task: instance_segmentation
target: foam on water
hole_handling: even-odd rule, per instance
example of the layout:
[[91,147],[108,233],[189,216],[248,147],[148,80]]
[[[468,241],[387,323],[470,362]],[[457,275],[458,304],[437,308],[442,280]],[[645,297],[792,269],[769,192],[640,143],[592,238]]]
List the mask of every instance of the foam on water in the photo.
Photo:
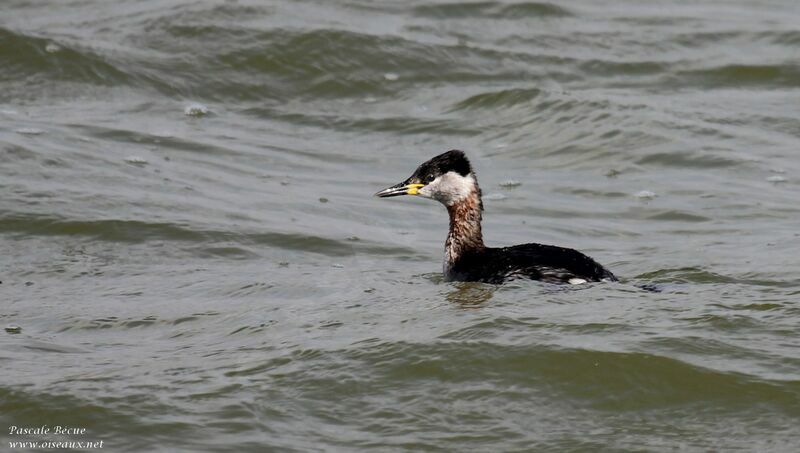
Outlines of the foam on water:
[[653,199],[657,197],[658,196],[655,192],[647,190],[642,190],[635,193],[634,197],[641,199]]
[[203,104],[197,103],[191,103],[184,108],[184,114],[187,116],[199,117],[207,115],[209,112],[209,108]]
[[35,136],[36,135],[40,135],[44,133],[44,130],[37,128],[28,127],[24,128],[15,129],[18,134]]

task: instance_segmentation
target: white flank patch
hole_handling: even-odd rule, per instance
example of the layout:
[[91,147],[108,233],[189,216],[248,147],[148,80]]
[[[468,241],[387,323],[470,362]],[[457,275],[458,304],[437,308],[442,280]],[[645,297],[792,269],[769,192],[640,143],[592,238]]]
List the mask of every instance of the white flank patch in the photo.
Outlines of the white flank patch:
[[568,283],[575,285],[587,283],[587,280],[579,278],[572,278],[568,280]]

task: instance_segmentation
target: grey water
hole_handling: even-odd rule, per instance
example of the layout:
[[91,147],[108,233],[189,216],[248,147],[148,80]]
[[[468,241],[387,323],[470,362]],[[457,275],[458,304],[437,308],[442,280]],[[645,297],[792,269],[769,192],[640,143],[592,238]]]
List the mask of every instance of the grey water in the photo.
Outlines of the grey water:
[[[568,2],[143,0],[134,2],[4,0],[0,6],[0,282],[0,431],[4,450],[17,441],[102,441],[107,451],[797,451],[800,428],[800,15],[798,2],[578,0]],[[377,200],[372,193],[406,178],[420,162],[449,149],[463,149],[471,159],[484,192],[484,237],[491,247],[536,241],[579,249],[611,269],[623,282],[564,287],[519,280],[503,286],[443,282],[440,271],[448,218],[441,205],[412,197]],[[42,425],[85,428],[84,435],[12,434],[10,428]],[[657,284],[662,292],[642,291],[641,284]]]

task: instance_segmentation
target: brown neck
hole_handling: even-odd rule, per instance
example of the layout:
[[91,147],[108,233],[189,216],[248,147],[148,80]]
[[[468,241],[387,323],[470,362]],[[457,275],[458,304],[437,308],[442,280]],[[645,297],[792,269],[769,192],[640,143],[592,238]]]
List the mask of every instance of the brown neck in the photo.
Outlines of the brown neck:
[[481,229],[482,209],[482,203],[480,197],[480,190],[476,187],[474,191],[467,197],[447,207],[450,219],[449,233],[445,245],[445,267],[451,266],[467,251],[480,250],[484,248]]

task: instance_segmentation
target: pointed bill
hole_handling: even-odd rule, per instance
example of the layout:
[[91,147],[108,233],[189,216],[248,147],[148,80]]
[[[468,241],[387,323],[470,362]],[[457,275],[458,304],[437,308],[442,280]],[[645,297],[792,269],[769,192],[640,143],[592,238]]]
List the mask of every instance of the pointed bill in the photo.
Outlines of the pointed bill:
[[391,197],[403,195],[417,195],[420,188],[424,187],[424,184],[406,184],[405,182],[387,188],[376,193],[375,196],[380,197]]

